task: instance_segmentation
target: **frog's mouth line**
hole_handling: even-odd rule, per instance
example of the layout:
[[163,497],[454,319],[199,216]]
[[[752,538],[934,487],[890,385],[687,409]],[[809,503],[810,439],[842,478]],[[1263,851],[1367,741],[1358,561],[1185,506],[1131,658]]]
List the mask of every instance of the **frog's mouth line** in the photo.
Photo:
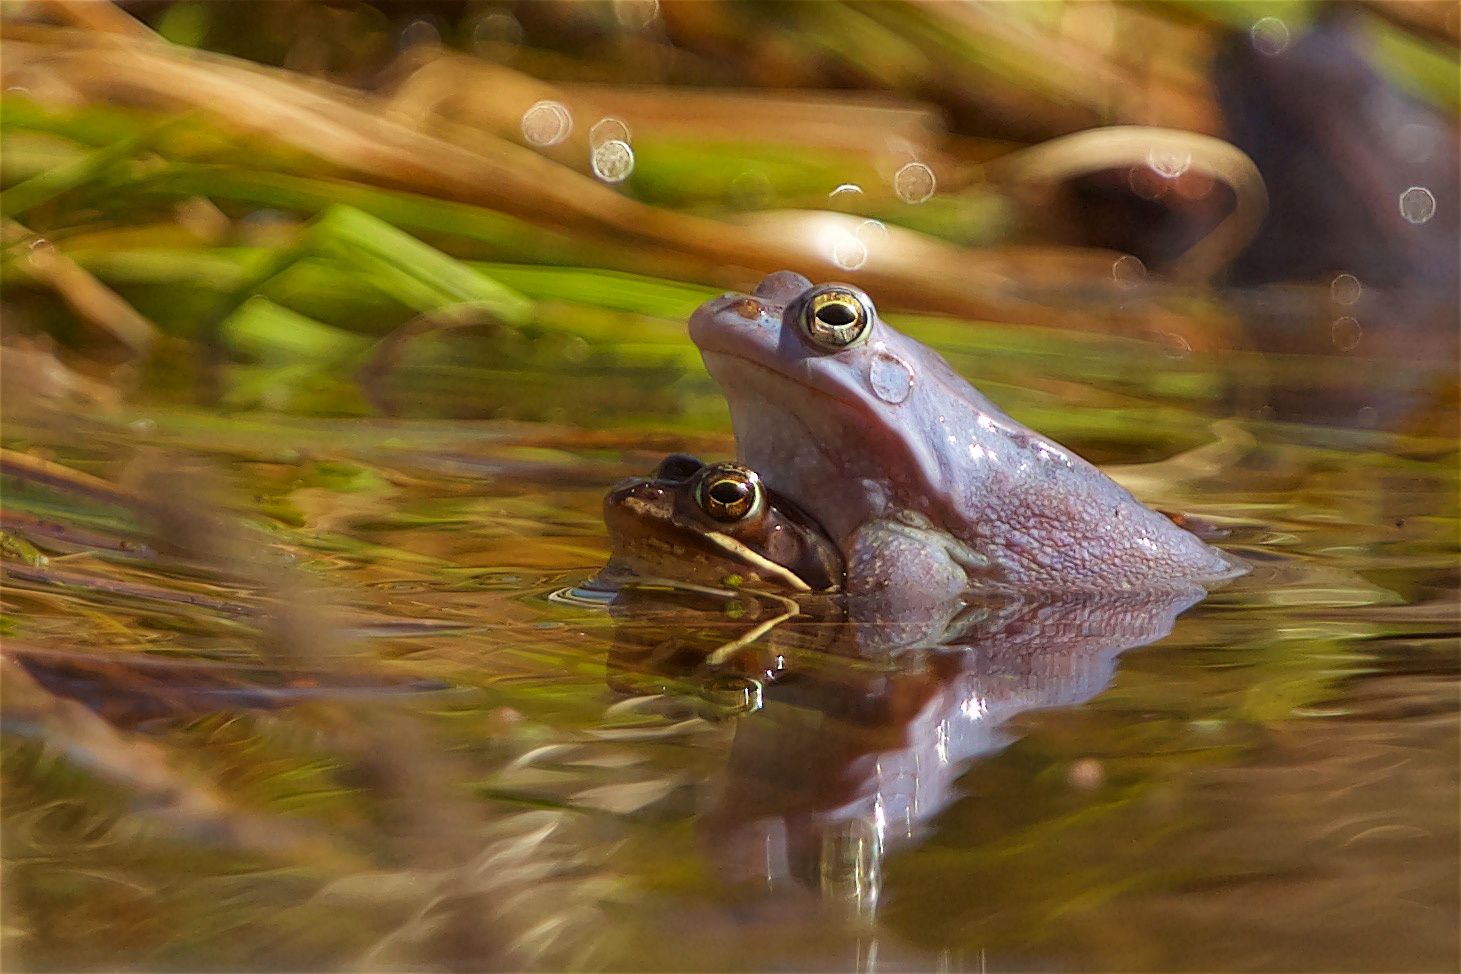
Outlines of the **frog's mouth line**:
[[[789,386],[796,391],[796,396],[759,396],[768,405],[783,405],[789,399],[815,397],[838,405],[851,411],[856,425],[864,425],[871,422],[876,418],[865,402],[855,395],[838,395],[803,381],[781,369],[772,367],[742,353],[702,349],[701,353],[712,376],[725,394],[725,386],[710,367],[711,359],[726,360],[751,373],[756,386]],[[811,438],[812,432],[803,421],[802,425]],[[788,413],[800,420],[800,412]]]
[[[650,521],[637,524],[643,534],[616,544],[616,554],[632,563],[636,561],[655,566],[655,572],[665,562],[704,568],[714,574],[737,574],[736,566],[743,572],[778,582],[790,591],[811,592],[813,588],[790,568],[777,563],[748,545],[722,532],[706,530],[697,525],[678,522],[667,524]],[[674,571],[665,571],[665,576],[672,576]]]

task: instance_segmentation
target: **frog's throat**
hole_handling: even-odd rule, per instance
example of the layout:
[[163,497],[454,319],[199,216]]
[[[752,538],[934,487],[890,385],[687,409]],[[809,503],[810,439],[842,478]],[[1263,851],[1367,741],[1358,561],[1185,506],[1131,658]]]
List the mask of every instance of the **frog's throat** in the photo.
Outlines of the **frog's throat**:
[[[953,515],[938,501],[948,493],[950,475],[938,455],[922,443],[886,434],[889,419],[880,413],[878,405],[847,384],[813,385],[744,353],[701,351],[708,368],[722,387],[733,390],[731,412],[740,458],[757,468],[770,487],[789,496],[811,514],[840,544],[861,521],[888,514],[887,502],[894,493],[926,499],[926,513],[936,520]],[[882,484],[884,489],[868,494],[866,505],[829,508],[813,496],[797,496],[787,481],[807,478],[807,467],[820,461],[825,478],[841,477]],[[814,422],[816,416],[836,416],[835,423]],[[898,457],[869,464],[868,457]],[[746,416],[761,413],[759,421],[746,423]],[[841,494],[839,501],[845,505],[848,495]]]

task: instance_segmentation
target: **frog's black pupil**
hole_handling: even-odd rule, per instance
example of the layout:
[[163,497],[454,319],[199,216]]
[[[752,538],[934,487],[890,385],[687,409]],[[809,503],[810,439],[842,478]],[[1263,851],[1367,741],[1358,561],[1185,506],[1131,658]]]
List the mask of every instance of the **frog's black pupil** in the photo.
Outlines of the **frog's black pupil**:
[[748,488],[746,484],[737,481],[721,480],[711,486],[709,492],[710,497],[717,502],[724,505],[732,505],[744,499],[748,493]]
[[852,324],[856,319],[856,312],[848,303],[838,302],[824,305],[817,310],[816,317],[825,324],[836,327]]

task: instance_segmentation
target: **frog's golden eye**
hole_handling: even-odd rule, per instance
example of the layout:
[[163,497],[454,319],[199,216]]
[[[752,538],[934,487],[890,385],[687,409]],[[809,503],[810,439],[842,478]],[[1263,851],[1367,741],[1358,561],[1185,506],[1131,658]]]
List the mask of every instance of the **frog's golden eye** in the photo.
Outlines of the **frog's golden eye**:
[[848,347],[864,339],[870,331],[875,315],[874,307],[865,293],[846,285],[829,284],[813,289],[804,297],[799,318],[804,333],[817,345],[832,350]]
[[738,464],[724,463],[707,466],[695,486],[694,495],[696,503],[705,514],[717,521],[726,522],[740,521],[759,513],[765,507],[765,490],[758,475],[748,468]]

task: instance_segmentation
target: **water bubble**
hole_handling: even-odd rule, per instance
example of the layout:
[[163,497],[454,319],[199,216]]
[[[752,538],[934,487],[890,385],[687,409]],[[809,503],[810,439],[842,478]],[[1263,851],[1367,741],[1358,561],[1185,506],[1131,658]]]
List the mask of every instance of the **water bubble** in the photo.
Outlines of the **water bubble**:
[[621,26],[633,30],[641,30],[652,24],[659,14],[659,0],[614,0],[613,9],[615,17]]
[[630,129],[626,122],[616,117],[604,117],[594,124],[589,133],[590,145],[596,148],[610,141],[619,141],[628,144],[633,140]]
[[566,106],[556,101],[544,100],[536,103],[527,109],[522,116],[521,129],[525,139],[534,145],[547,147],[559,144],[565,140],[572,131],[573,124],[572,115]]
[[859,185],[851,183],[845,183],[839,185],[828,194],[830,198],[835,198],[840,195],[849,194],[861,194],[864,192]]
[[1364,288],[1358,278],[1351,274],[1342,273],[1335,276],[1331,282],[1331,295],[1334,303],[1347,306],[1355,304],[1359,299]]
[[831,246],[831,260],[844,270],[858,270],[866,263],[868,256],[868,249],[864,242],[853,234],[843,233],[836,238]]
[[1117,285],[1123,288],[1128,289],[1135,287],[1145,279],[1147,271],[1144,265],[1140,259],[1131,255],[1125,255],[1113,261],[1112,270],[1112,276]]
[[592,346],[581,336],[571,336],[560,349],[560,353],[565,360],[571,363],[580,363],[586,361],[592,351]]
[[1343,352],[1350,352],[1359,344],[1362,333],[1362,329],[1357,319],[1351,316],[1341,316],[1333,321],[1331,325],[1331,340],[1336,348]]
[[895,174],[893,180],[893,187],[898,196],[908,204],[921,204],[933,196],[936,189],[936,178],[932,170],[926,165],[920,162],[910,162],[901,167]]
[[56,247],[49,239],[37,236],[27,244],[24,256],[24,262],[36,272],[42,274],[47,273],[54,268],[56,260]]
[[1128,172],[1128,185],[1135,194],[1143,199],[1150,200],[1158,200],[1165,196],[1169,189],[1169,181],[1149,166],[1133,166]]
[[1261,54],[1272,56],[1284,52],[1291,45],[1291,36],[1286,24],[1280,19],[1272,16],[1262,18],[1251,25],[1249,33],[1252,45]]
[[731,181],[728,192],[729,201],[736,208],[746,210],[764,209],[774,196],[774,186],[765,174],[756,170],[748,170],[740,173]]
[[629,144],[621,140],[613,139],[603,143],[594,149],[592,155],[592,168],[597,176],[607,182],[615,183],[623,181],[632,173],[635,161],[633,151]]
[[1426,187],[1414,186],[1404,191],[1399,198],[1399,209],[1403,218],[1413,224],[1422,224],[1432,219],[1436,211],[1436,201],[1432,193]]
[[1171,332],[1161,334],[1160,341],[1164,354],[1170,359],[1179,360],[1188,357],[1192,351],[1191,345],[1184,336]]
[[1067,782],[1073,789],[1089,792],[1098,790],[1105,782],[1105,770],[1101,761],[1095,758],[1088,757],[1075,761],[1067,770]]
[[869,219],[862,222],[855,231],[856,237],[865,244],[871,245],[875,242],[879,243],[887,241],[889,235],[887,228],[880,220]]
[[1147,155],[1148,166],[1159,175],[1167,179],[1176,179],[1185,174],[1190,167],[1192,162],[1191,152],[1182,152],[1175,150],[1166,150],[1150,149]]
[[495,44],[507,45],[513,47],[520,47],[523,37],[523,29],[519,21],[510,14],[498,11],[490,13],[477,19],[472,25],[469,34],[469,46],[476,53],[481,54]]
[[869,380],[872,390],[879,399],[891,404],[901,403],[907,399],[913,386],[913,373],[910,367],[901,360],[886,352],[879,352],[872,359],[869,370]]
[[424,45],[436,47],[441,45],[441,32],[432,19],[421,17],[413,20],[402,28],[399,34],[399,45],[403,50],[419,45]]

